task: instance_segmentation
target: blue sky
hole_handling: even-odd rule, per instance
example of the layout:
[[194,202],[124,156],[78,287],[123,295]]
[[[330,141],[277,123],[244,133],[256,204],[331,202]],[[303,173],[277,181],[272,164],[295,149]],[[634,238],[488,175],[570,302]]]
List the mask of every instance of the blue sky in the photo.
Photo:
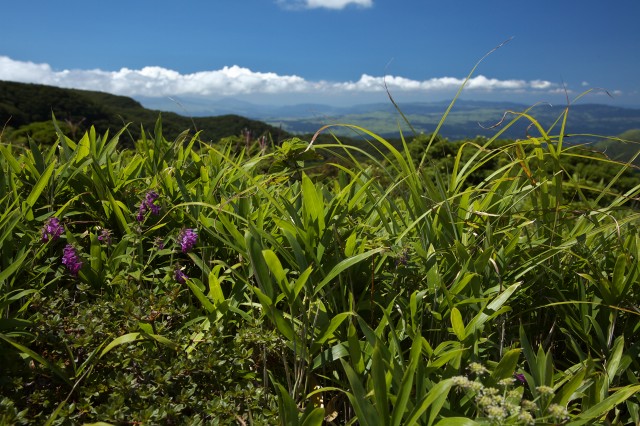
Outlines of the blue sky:
[[479,58],[506,39],[514,38],[482,62],[462,97],[470,99],[503,100],[530,103],[539,101],[564,102],[566,88],[571,98],[590,88],[604,88],[614,95],[613,100],[598,90],[580,101],[640,106],[640,30],[637,25],[640,9],[639,0],[606,1],[600,0],[523,2],[499,0],[185,0],[181,1],[141,0],[80,1],[76,0],[23,0],[4,3],[0,45],[0,79],[106,91],[136,97],[168,97],[210,100],[229,97],[264,103],[343,103],[386,102],[382,84],[383,76],[397,101],[427,101],[449,99]]

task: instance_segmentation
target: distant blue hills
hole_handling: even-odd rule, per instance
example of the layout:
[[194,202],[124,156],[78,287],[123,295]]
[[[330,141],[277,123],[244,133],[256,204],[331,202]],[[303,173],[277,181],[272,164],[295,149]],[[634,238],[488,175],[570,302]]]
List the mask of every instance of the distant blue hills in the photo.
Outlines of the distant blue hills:
[[[386,137],[398,136],[400,129],[404,132],[432,133],[448,107],[450,101],[400,103],[399,107],[409,123],[410,127],[391,102],[365,104],[345,107],[311,103],[288,105],[261,105],[228,97],[217,101],[191,99],[179,102],[166,98],[137,98],[146,108],[171,111],[179,114],[197,116],[234,114],[262,121],[291,133],[303,134],[316,132],[323,125],[341,123],[354,124]],[[518,103],[465,100],[457,101],[441,129],[440,134],[450,139],[461,139],[479,136],[491,136],[500,131],[519,113],[527,110],[532,106]],[[588,138],[592,135],[615,136],[632,129],[640,129],[640,109],[600,104],[584,104],[571,105],[565,132],[578,138]],[[527,112],[552,134],[559,134],[560,123],[551,128],[565,110],[565,105],[538,104]],[[531,121],[523,117],[501,134],[501,138],[523,138],[529,135],[538,136],[537,132],[531,128]],[[336,127],[333,131],[339,135],[353,135],[352,130]]]

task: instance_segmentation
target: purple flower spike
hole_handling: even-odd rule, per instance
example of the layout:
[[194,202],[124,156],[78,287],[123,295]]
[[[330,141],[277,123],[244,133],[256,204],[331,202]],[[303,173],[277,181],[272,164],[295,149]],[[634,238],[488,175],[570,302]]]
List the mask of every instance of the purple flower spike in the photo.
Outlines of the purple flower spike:
[[178,283],[183,284],[185,283],[187,279],[189,279],[187,275],[184,273],[180,267],[177,267],[174,271],[174,278]]
[[193,229],[183,229],[178,236],[178,241],[181,247],[182,253],[186,253],[192,249],[195,244],[197,240],[198,235],[197,234],[197,230]]
[[154,246],[159,250],[161,250],[165,248],[165,244],[162,238],[160,237],[156,237],[154,240]]
[[526,378],[525,378],[524,374],[518,373],[514,373],[514,376],[519,382],[524,383],[526,382]]
[[107,229],[102,229],[100,233],[100,235],[98,235],[97,239],[102,242],[109,246],[110,245],[111,245],[112,240],[111,235],[111,231]]
[[82,267],[83,263],[80,259],[75,248],[71,244],[67,244],[63,251],[62,264],[66,266],[66,267],[73,276],[77,276],[79,271]]
[[144,219],[146,211],[151,211],[152,214],[157,215],[160,213],[160,206],[156,205],[155,202],[159,196],[157,192],[153,191],[150,191],[146,193],[144,200],[140,204],[138,213],[135,219],[139,222],[142,222]]
[[60,223],[59,219],[55,217],[51,217],[46,221],[42,230],[42,234],[41,241],[44,242],[53,241],[57,240],[64,231],[64,226]]

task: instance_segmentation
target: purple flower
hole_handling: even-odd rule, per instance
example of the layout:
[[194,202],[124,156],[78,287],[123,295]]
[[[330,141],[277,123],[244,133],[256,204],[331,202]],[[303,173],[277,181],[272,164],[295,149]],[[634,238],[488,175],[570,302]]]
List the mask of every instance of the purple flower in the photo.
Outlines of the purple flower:
[[526,382],[526,378],[525,378],[524,374],[518,373],[514,373],[514,376],[519,382],[524,383]]
[[107,229],[102,229],[100,233],[97,238],[99,241],[104,242],[107,246],[111,245],[111,240],[112,242],[111,235],[111,231]]
[[178,236],[178,241],[181,247],[182,253],[186,253],[192,249],[195,244],[197,240],[198,235],[197,234],[197,230],[193,229],[183,229]]
[[165,244],[162,238],[160,237],[156,237],[154,240],[154,246],[159,250],[161,250],[165,248]]
[[83,264],[79,257],[75,248],[71,244],[67,244],[63,251],[62,262],[73,276],[77,276]]
[[53,241],[57,240],[64,231],[64,226],[60,223],[59,219],[55,217],[51,217],[46,221],[42,230],[42,234],[41,241],[44,242]]
[[151,211],[152,214],[157,215],[160,213],[160,206],[156,205],[155,202],[159,196],[155,191],[150,191],[146,193],[144,200],[140,204],[138,213],[136,216],[137,221],[141,223],[144,219],[146,211]]
[[187,279],[190,279],[188,277],[178,265],[174,271],[174,278],[178,283],[183,284],[185,283]]

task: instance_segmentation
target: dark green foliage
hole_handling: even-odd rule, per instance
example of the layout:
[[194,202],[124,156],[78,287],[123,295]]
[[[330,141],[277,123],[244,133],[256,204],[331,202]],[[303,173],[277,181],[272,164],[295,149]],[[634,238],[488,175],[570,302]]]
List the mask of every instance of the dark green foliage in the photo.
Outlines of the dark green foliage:
[[[49,138],[42,140],[37,139],[31,130],[22,127],[37,122],[45,122],[51,119],[52,113],[62,122],[67,124],[73,130],[71,137],[79,136],[93,125],[99,133],[120,130],[126,123],[131,123],[122,141],[126,144],[130,144],[141,137],[140,131],[141,127],[152,129],[160,112],[146,109],[131,98],[99,92],[60,88],[49,86],[0,81],[0,123],[30,135],[40,143],[49,143]],[[203,140],[216,142],[225,137],[232,135],[239,135],[245,130],[251,130],[254,139],[266,134],[277,141],[287,137],[287,133],[261,122],[234,115],[215,117],[198,117],[190,118],[169,112],[163,112],[164,120],[163,134],[169,139],[173,139],[188,128],[193,133],[200,131]],[[6,134],[5,138],[12,140],[11,134]]]

